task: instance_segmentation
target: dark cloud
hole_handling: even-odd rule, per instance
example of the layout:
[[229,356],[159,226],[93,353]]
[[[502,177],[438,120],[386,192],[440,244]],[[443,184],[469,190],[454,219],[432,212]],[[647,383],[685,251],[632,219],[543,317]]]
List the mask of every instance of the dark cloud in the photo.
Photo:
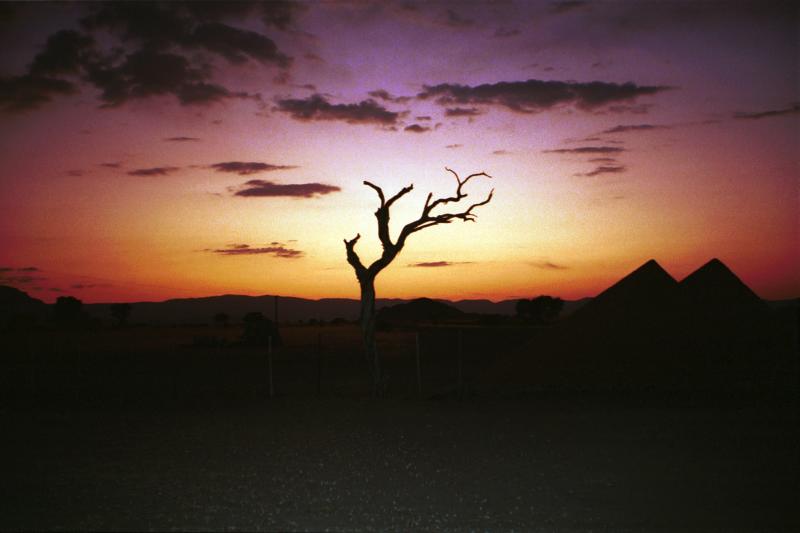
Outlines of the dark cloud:
[[463,146],[463,144],[448,144],[450,145],[446,145],[445,148],[452,149],[454,149],[459,148]]
[[186,43],[204,48],[225,57],[229,62],[236,64],[244,63],[248,59],[253,59],[263,63],[274,63],[281,67],[288,67],[291,61],[289,57],[281,53],[274,41],[265,36],[255,32],[243,30],[224,24],[213,22],[198,26],[186,41]]
[[504,107],[518,113],[531,113],[543,111],[560,105],[573,105],[582,110],[595,110],[619,102],[631,102],[640,96],[653,95],[669,89],[665,86],[640,86],[630,82],[621,84],[597,81],[583,83],[577,82],[547,81],[531,79],[526,81],[502,82],[472,86],[445,83],[433,86],[424,86],[424,90],[416,96],[421,99],[434,98],[439,105],[492,105]]
[[244,162],[232,161],[230,162],[222,162],[213,164],[209,166],[218,172],[234,173],[240,175],[248,175],[261,172],[294,169],[298,166],[282,165],[276,165],[260,162]]
[[305,99],[286,99],[278,100],[276,110],[289,114],[293,119],[301,121],[319,121],[338,120],[353,124],[375,124],[387,126],[397,124],[400,113],[390,111],[379,104],[375,100],[369,99],[353,104],[332,104],[319,94],[315,94]]
[[38,272],[39,268],[30,266],[32,267],[0,267],[0,274],[11,272]]
[[507,155],[513,153],[509,151],[504,149],[498,149],[500,150],[495,150],[491,153],[494,155]]
[[427,132],[431,130],[431,128],[422,126],[418,124],[413,124],[404,128],[404,131],[416,133],[423,133]]
[[669,126],[664,125],[642,124],[638,124],[636,125],[618,125],[603,131],[600,133],[607,134],[622,133],[634,131],[644,131],[664,129],[669,129]]
[[507,38],[515,36],[521,33],[519,29],[513,28],[500,27],[495,30],[493,36],[496,38]]
[[272,0],[268,2],[261,2],[257,5],[259,6],[261,19],[266,26],[273,26],[281,30],[288,30],[293,26],[296,16],[300,12],[306,10],[306,6],[298,2],[287,0]]
[[451,266],[467,264],[472,264],[472,262],[461,262],[439,261],[432,262],[423,262],[413,263],[406,266],[413,267],[430,268]]
[[168,47],[183,39],[191,32],[192,20],[182,15],[176,7],[167,2],[105,2],[94,4],[92,13],[82,19],[81,24],[86,30],[93,31],[101,29],[120,36],[123,41],[135,41],[151,49]]
[[249,180],[233,193],[235,196],[248,197],[286,197],[311,198],[317,195],[324,195],[340,191],[341,187],[318,183],[280,184],[268,181],[255,179],[257,180]]
[[203,2],[194,1],[186,3],[185,8],[192,16],[204,21],[214,21],[227,18],[259,17],[265,25],[274,27],[281,30],[288,30],[293,26],[296,13],[305,9],[301,3],[285,0],[272,0],[260,2],[247,1]]
[[432,118],[431,116],[423,115],[424,116],[419,116],[415,117],[416,120],[421,121],[428,121],[432,120]]
[[108,168],[112,168],[116,169],[121,168],[122,164],[121,162],[103,162],[105,163],[101,163],[98,165],[104,167]]
[[477,116],[483,114],[478,108],[472,107],[468,108],[457,107],[453,108],[445,108],[445,116],[450,117],[472,117]]
[[75,289],[82,289],[101,288],[110,287],[113,285],[106,283],[78,283],[70,286],[70,288]]
[[578,143],[597,142],[601,142],[605,140],[601,137],[593,136],[587,137],[578,139],[568,138],[570,139],[565,139],[564,143]]
[[595,158],[591,158],[587,160],[590,162],[599,163],[612,163],[616,164],[617,162],[618,161],[614,158],[608,157],[599,157]]
[[265,247],[252,247],[246,244],[235,244],[229,245],[225,248],[208,250],[216,254],[228,256],[257,255],[272,255],[276,257],[293,259],[302,257],[305,254],[301,251],[289,248],[279,243],[272,243],[272,245]]
[[626,172],[626,167],[621,165],[603,165],[597,166],[594,170],[584,173],[579,173],[573,174],[576,176],[589,177],[593,177],[598,176],[604,174],[617,174]]
[[80,177],[84,175],[85,173],[84,171],[76,169],[77,170],[70,170],[66,171],[66,174],[71,177]]
[[76,92],[75,84],[65,80],[47,77],[28,75],[14,77],[0,77],[0,110],[7,112],[20,112],[35,109],[52,100],[55,96],[72,94]]
[[412,99],[411,97],[401,96],[395,96],[383,89],[371,91],[367,94],[374,98],[394,103],[406,103]]
[[193,67],[185,57],[172,53],[163,53],[150,50],[142,50],[127,56],[119,66],[114,66],[109,63],[95,63],[88,67],[88,78],[101,92],[100,97],[106,107],[120,106],[128,101],[162,95],[174,95],[182,105],[208,104],[233,95],[221,85],[206,83],[207,73],[200,69]]
[[161,167],[154,167],[150,168],[138,169],[127,172],[128,175],[135,176],[165,176],[180,170],[180,167],[165,166]]
[[[190,46],[206,44],[194,42],[198,29],[216,24],[221,24],[221,20],[245,20],[258,15],[266,25],[285,30],[292,25],[295,14],[304,8],[298,3],[282,1],[274,2],[107,2],[98,4],[92,13],[81,21],[85,29],[104,29],[119,33],[125,41],[135,41],[148,48],[163,48],[172,45]],[[238,47],[242,53],[252,52],[253,42],[239,35],[222,34],[230,41],[225,47]],[[228,53],[216,49],[216,36],[210,49],[224,56]]]
[[784,109],[771,110],[756,112],[740,112],[733,115],[735,119],[759,119],[800,113],[800,103],[795,103]]
[[570,267],[563,265],[557,264],[546,260],[544,261],[537,261],[531,262],[531,265],[537,268],[547,270],[568,270]]
[[238,64],[251,60],[284,68],[289,66],[291,59],[279,50],[274,41],[263,34],[233,26],[221,20],[236,19],[242,22],[255,15],[271,26],[286,30],[291,24],[295,13],[302,8],[299,4],[284,2],[96,2],[81,6],[90,13],[80,20],[82,31],[70,30],[57,31],[48,38],[42,50],[34,57],[25,73],[19,76],[0,78],[0,110],[11,112],[38,108],[55,97],[75,93],[78,86],[62,76],[73,76],[99,90],[103,107],[119,106],[131,100],[171,94],[183,105],[205,105],[227,98],[253,97],[212,82],[214,65],[203,51],[221,57],[229,63]]
[[562,14],[571,11],[579,9],[589,4],[589,2],[582,0],[564,0],[564,1],[551,2],[548,11],[553,14]]
[[78,73],[88,59],[94,44],[94,38],[73,30],[64,30],[56,33],[48,38],[44,50],[37,55],[30,66],[30,75],[43,76]]
[[28,275],[12,275],[2,274],[0,277],[0,282],[4,283],[15,284],[19,284],[24,285],[41,281],[45,281],[47,278]]
[[609,106],[606,110],[608,112],[618,114],[623,114],[627,113],[639,115],[643,114],[647,114],[653,106],[652,104],[637,104],[635,105],[613,105]]
[[620,147],[602,146],[591,147],[587,146],[587,147],[570,148],[558,149],[544,150],[543,153],[573,154],[614,154],[623,152],[625,149]]
[[200,139],[201,138],[182,136],[179,136],[175,137],[165,138],[164,141],[171,142],[186,142],[199,141]]

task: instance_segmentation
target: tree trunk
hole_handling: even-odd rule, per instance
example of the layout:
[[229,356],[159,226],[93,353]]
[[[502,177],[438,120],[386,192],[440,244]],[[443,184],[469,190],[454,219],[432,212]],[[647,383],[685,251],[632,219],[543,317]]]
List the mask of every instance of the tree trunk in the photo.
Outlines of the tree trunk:
[[373,396],[379,396],[382,392],[382,378],[380,361],[375,344],[375,330],[376,322],[375,299],[374,277],[364,276],[364,279],[359,280],[361,289],[361,304],[360,323],[365,352],[366,360],[372,378]]
[[402,249],[408,237],[417,231],[440,224],[447,224],[453,220],[474,221],[476,216],[472,211],[476,208],[487,204],[491,201],[494,189],[485,200],[471,205],[464,212],[432,214],[433,209],[452,202],[458,202],[468,196],[461,189],[471,179],[479,176],[492,177],[484,172],[471,174],[462,180],[456,172],[446,167],[447,171],[453,174],[458,184],[455,196],[433,199],[433,195],[429,192],[421,217],[405,225],[398,236],[396,242],[392,242],[389,225],[391,204],[413,190],[413,184],[403,188],[387,200],[381,188],[367,181],[362,182],[377,192],[380,202],[380,206],[375,213],[378,225],[378,236],[383,249],[381,256],[368,267],[364,266],[355,250],[355,245],[361,237],[360,233],[350,240],[344,239],[348,263],[353,267],[361,288],[361,309],[360,322],[367,364],[372,377],[373,395],[380,396],[385,392],[386,380],[382,373],[379,356],[375,344],[375,334],[376,320],[374,280],[378,273],[390,264]]

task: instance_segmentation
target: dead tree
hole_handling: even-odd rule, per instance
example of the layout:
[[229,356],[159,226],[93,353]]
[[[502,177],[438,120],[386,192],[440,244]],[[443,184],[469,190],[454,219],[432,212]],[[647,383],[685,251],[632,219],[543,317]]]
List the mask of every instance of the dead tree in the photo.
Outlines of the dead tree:
[[458,181],[455,196],[433,199],[432,193],[428,194],[420,217],[404,226],[394,242],[391,238],[389,224],[391,206],[403,196],[413,190],[413,184],[403,188],[387,200],[382,189],[369,181],[362,182],[367,186],[375,190],[380,200],[380,205],[375,214],[378,225],[378,236],[382,246],[382,255],[366,268],[355,251],[355,246],[360,237],[360,233],[350,240],[344,239],[348,263],[353,267],[360,286],[360,323],[365,353],[372,380],[373,394],[378,395],[382,393],[383,383],[380,361],[375,345],[375,335],[376,315],[375,302],[376,296],[374,283],[378,274],[389,265],[403,248],[409,236],[416,232],[436,225],[449,223],[454,220],[475,221],[476,215],[472,212],[475,208],[488,204],[492,198],[494,190],[491,191],[485,200],[471,205],[464,212],[433,214],[435,209],[450,203],[457,203],[468,196],[462,189],[470,179],[481,176],[492,178],[484,172],[471,174],[462,180],[455,171],[446,168]]

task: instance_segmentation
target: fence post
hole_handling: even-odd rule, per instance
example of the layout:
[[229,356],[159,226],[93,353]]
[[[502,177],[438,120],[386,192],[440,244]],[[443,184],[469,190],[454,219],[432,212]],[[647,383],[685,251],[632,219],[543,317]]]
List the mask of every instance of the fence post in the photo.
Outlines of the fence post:
[[416,359],[416,376],[417,380],[418,396],[422,398],[422,389],[421,372],[420,349],[420,343],[419,332],[415,332],[415,337]]
[[463,398],[464,387],[463,376],[463,332],[460,328],[458,331],[458,391],[459,399]]
[[318,333],[317,338],[317,378],[316,393],[318,397],[321,393],[322,367],[322,358],[321,337],[321,333]]
[[35,395],[37,391],[36,378],[36,359],[35,352],[33,346],[33,342],[29,331],[26,336],[27,344],[27,353],[29,360],[29,366],[30,370],[29,375],[29,384],[31,392],[31,395]]
[[268,364],[269,384],[269,396],[270,398],[274,397],[274,387],[273,374],[272,339],[272,335],[268,336],[267,351]]

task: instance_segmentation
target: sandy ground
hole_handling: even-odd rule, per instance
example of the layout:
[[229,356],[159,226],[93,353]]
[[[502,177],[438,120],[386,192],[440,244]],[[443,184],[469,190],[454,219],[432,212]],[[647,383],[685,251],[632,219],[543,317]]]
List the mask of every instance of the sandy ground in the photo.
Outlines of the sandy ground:
[[800,531],[800,512],[793,508],[798,496],[798,431],[795,411],[772,406],[680,407],[587,397],[470,398],[430,400],[286,396],[215,407],[194,406],[1,409],[2,451],[0,458],[0,530],[404,530],[595,531]]

